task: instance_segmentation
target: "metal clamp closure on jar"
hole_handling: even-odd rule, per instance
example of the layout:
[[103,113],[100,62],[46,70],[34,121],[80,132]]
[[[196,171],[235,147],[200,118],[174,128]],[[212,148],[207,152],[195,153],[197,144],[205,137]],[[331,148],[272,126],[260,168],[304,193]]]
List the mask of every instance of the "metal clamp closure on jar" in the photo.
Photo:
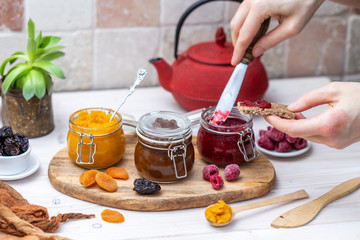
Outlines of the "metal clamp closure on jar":
[[[89,165],[94,164],[95,160],[94,161],[94,157],[96,153],[96,143],[94,142],[94,138],[97,137],[107,136],[116,132],[121,129],[121,125],[119,128],[114,131],[105,134],[95,135],[84,133],[80,133],[76,131],[70,127],[70,130],[75,133],[79,135],[79,140],[77,144],[76,152],[77,156],[76,161],[77,164],[87,164]],[[85,145],[90,146],[89,153],[89,161],[87,162],[83,162],[82,159],[83,145]],[[83,137],[88,137],[90,140],[89,144],[83,141]]]
[[[253,130],[250,128],[248,128],[238,133],[240,136],[240,137],[237,143],[239,149],[242,154],[243,154],[244,158],[245,161],[248,162],[252,160],[257,158],[260,155],[256,147],[253,136]],[[247,154],[246,153],[245,143],[246,141],[250,141],[251,149],[253,153],[253,155],[249,158]],[[243,139],[245,135],[247,139],[243,140]]]
[[[180,145],[172,146],[173,144],[170,140],[170,144],[168,148],[168,155],[169,157],[173,162],[174,167],[175,171],[176,178],[181,179],[179,178],[184,178],[187,176],[186,159],[186,152],[187,146],[184,141],[184,139],[182,139],[182,144]],[[179,177],[178,173],[175,160],[176,157],[182,157],[183,162],[184,166],[184,175],[180,176]],[[182,151],[182,153],[178,153],[181,151]]]

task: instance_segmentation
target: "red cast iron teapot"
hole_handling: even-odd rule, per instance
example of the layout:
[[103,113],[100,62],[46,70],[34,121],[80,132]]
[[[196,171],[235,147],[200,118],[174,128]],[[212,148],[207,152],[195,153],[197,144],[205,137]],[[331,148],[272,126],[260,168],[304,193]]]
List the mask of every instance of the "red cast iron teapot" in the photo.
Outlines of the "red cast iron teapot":
[[[193,110],[216,105],[235,67],[230,64],[233,51],[233,47],[232,43],[226,41],[226,36],[222,28],[217,29],[214,42],[205,42],[194,45],[180,55],[177,54],[179,36],[181,28],[187,16],[196,8],[208,2],[217,1],[215,0],[203,0],[197,2],[190,6],[180,19],[177,25],[175,37],[175,49],[174,53],[175,59],[171,67],[163,58],[154,58],[149,60],[157,69],[159,81],[161,86],[172,93],[174,97],[181,106],[187,110]],[[249,63],[242,87],[236,101],[247,100],[256,100],[262,98],[268,86],[268,79],[264,68],[259,58],[255,58]],[[233,0],[231,1],[242,2],[242,0]]]

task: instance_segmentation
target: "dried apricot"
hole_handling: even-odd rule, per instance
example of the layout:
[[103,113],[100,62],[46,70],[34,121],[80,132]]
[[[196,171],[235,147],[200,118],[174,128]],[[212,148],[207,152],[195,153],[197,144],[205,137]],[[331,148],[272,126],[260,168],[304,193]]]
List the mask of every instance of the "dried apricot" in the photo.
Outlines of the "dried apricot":
[[114,210],[106,209],[102,211],[101,216],[104,221],[109,222],[124,222],[124,216],[119,212]]
[[85,172],[82,178],[82,185],[85,185],[83,186],[88,187],[92,185],[96,182],[95,178],[96,174],[100,171],[94,170],[87,170],[89,171]]
[[79,176],[79,180],[80,184],[84,185],[83,184],[83,177],[85,174],[85,172],[84,172]]
[[107,191],[112,192],[116,191],[117,189],[117,182],[111,176],[107,174],[102,172],[98,172],[95,177],[96,183],[102,188]]
[[115,167],[111,167],[106,170],[106,173],[114,178],[119,179],[128,179],[128,174],[125,168]]

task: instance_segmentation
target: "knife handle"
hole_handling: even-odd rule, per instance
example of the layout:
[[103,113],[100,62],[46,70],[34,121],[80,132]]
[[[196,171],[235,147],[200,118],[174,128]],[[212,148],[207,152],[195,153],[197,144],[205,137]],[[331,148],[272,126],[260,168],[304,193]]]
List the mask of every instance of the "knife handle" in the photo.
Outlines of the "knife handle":
[[246,51],[243,58],[242,58],[241,62],[245,64],[249,64],[252,60],[253,59],[252,50],[257,41],[263,36],[265,35],[268,29],[270,22],[270,17],[269,17],[262,23],[259,29],[249,46],[246,50]]
[[344,196],[352,192],[358,188],[360,187],[360,177],[356,178],[355,178],[342,183],[338,185],[328,192],[315,200],[321,202],[321,205],[324,206],[335,200]]

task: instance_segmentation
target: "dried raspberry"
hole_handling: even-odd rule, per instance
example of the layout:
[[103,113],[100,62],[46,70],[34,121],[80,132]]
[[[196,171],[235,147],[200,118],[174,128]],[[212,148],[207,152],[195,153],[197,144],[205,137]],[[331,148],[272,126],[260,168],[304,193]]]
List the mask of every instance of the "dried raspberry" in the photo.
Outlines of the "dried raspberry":
[[285,135],[286,134],[280,131],[275,128],[272,128],[272,129],[268,131],[268,135],[271,140],[278,142],[284,139]]
[[294,144],[293,143],[294,148],[296,148],[298,150],[305,148],[307,145],[307,140],[306,140],[302,138],[298,138]]
[[214,175],[210,177],[210,181],[214,189],[218,190],[223,186],[224,182],[222,178],[220,178],[222,177],[218,175]]
[[268,126],[267,129],[269,131],[274,127]]
[[219,175],[219,169],[216,165],[212,164],[208,165],[203,168],[203,176],[205,179],[210,181],[210,178],[214,175]]
[[240,173],[240,169],[238,165],[236,164],[230,164],[226,166],[224,170],[224,176],[226,180],[230,181],[235,180],[239,177]]
[[296,142],[298,138],[294,138],[286,134],[285,135],[285,140],[290,143],[295,143]]
[[263,136],[259,138],[257,142],[259,146],[268,150],[274,150],[274,142],[267,136],[269,135],[263,135]]
[[292,145],[288,142],[285,140],[281,140],[283,141],[277,142],[275,144],[275,151],[280,152],[290,152],[292,149]]
[[259,132],[259,136],[262,137],[263,135],[267,135],[267,131],[265,130],[260,130]]

